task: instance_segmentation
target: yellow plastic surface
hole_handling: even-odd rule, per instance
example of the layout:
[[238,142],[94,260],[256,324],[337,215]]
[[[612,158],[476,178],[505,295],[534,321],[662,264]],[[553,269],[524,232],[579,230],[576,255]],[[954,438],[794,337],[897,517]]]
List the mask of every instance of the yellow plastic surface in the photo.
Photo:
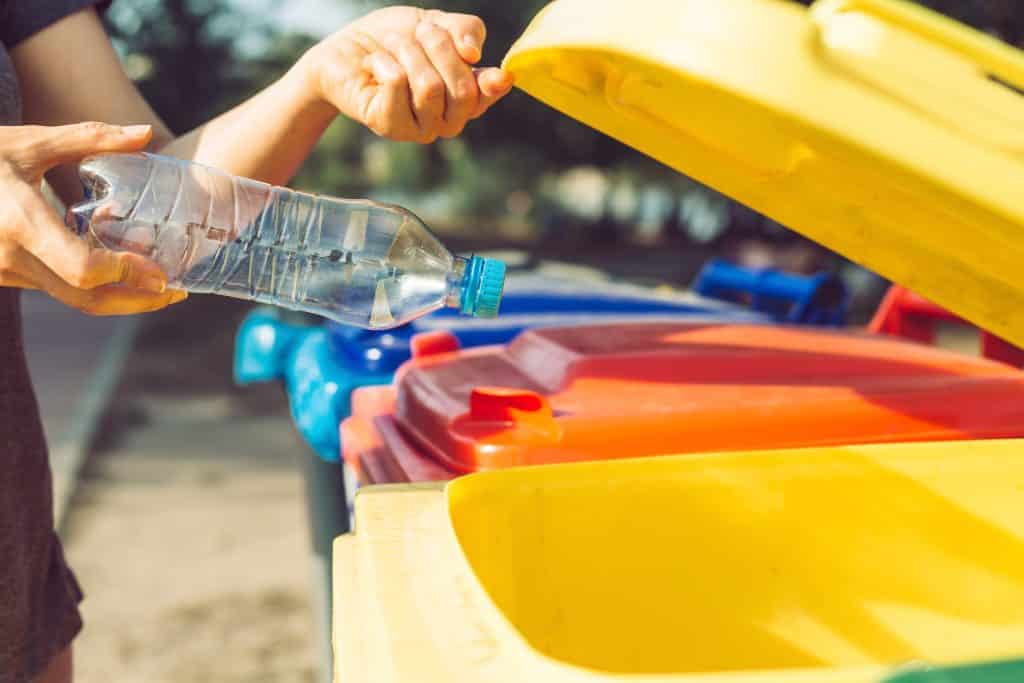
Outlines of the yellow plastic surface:
[[782,0],[556,0],[536,18],[505,60],[519,87],[550,105],[735,198],[1018,345],[1024,345],[1024,98],[1006,83],[1024,90],[1024,56],[1014,49],[934,13],[898,0],[823,0],[810,10]]
[[877,683],[907,662],[951,663],[1024,654],[1024,441],[986,441],[659,458],[518,469],[468,476],[441,487],[369,489],[357,499],[358,534],[338,540],[336,558],[338,681],[596,683],[601,681],[710,683]]

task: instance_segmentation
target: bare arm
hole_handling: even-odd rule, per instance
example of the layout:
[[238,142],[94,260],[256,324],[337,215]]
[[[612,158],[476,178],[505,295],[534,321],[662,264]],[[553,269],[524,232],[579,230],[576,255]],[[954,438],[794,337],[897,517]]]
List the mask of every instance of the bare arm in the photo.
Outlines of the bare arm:
[[[403,8],[390,8],[368,16],[318,45],[275,83],[246,102],[176,140],[126,76],[95,12],[88,9],[65,18],[15,47],[11,53],[22,84],[26,123],[57,125],[92,120],[118,124],[151,124],[154,132],[151,149],[217,166],[229,172],[278,184],[287,183],[339,111],[394,139],[430,142],[440,136],[451,137],[508,91],[512,80],[499,69],[471,70],[484,41],[483,26],[476,18]],[[65,201],[74,200],[80,192],[72,167],[52,170],[46,177]],[[468,45],[464,36],[475,33],[477,45]]]

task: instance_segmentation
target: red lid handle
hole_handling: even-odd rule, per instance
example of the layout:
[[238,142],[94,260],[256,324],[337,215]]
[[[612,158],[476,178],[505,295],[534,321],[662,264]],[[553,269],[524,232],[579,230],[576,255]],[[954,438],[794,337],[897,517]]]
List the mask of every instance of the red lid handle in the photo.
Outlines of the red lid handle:
[[420,358],[454,352],[459,350],[461,346],[457,337],[449,331],[435,331],[415,335],[410,341],[411,354],[413,358]]
[[533,417],[549,418],[553,415],[550,406],[545,398],[537,393],[526,390],[508,388],[478,387],[472,391],[470,398],[470,415],[475,420],[490,422],[504,422],[520,420],[528,416]]

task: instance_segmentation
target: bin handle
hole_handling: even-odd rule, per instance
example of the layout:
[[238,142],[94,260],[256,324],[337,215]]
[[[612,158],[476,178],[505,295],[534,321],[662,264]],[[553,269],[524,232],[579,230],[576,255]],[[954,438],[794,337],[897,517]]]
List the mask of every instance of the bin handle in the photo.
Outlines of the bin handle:
[[938,13],[902,0],[820,0],[810,8],[810,16],[820,33],[824,31],[832,20],[842,13],[859,12],[912,32],[939,45],[958,53],[978,64],[986,73],[1019,90],[1024,90],[1024,53],[995,38],[976,30],[966,28],[961,24]]

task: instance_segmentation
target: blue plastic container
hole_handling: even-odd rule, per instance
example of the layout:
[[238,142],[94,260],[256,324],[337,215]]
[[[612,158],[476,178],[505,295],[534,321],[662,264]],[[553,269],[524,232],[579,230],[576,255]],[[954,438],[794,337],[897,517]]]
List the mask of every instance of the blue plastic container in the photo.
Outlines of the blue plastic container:
[[508,282],[499,319],[487,321],[468,318],[441,311],[403,327],[383,333],[330,324],[320,327],[298,327],[280,321],[273,309],[258,309],[249,315],[239,331],[236,344],[235,377],[239,384],[283,380],[288,394],[292,416],[300,433],[322,459],[336,463],[340,458],[339,425],[351,412],[351,393],[359,387],[390,384],[397,368],[412,356],[411,341],[416,334],[447,329],[455,335],[463,348],[507,343],[526,328],[632,320],[666,319],[717,322],[772,322],[766,317],[733,305],[691,295],[661,296],[650,290],[598,281],[582,283],[551,278],[511,275]]
[[771,269],[754,269],[737,266],[723,260],[712,260],[706,264],[694,283],[694,290],[701,295],[739,304],[748,302],[752,309],[770,316],[777,321],[794,324],[829,326],[841,326],[845,324],[849,305],[849,296],[846,286],[838,275],[825,272],[812,276],[794,275]]

